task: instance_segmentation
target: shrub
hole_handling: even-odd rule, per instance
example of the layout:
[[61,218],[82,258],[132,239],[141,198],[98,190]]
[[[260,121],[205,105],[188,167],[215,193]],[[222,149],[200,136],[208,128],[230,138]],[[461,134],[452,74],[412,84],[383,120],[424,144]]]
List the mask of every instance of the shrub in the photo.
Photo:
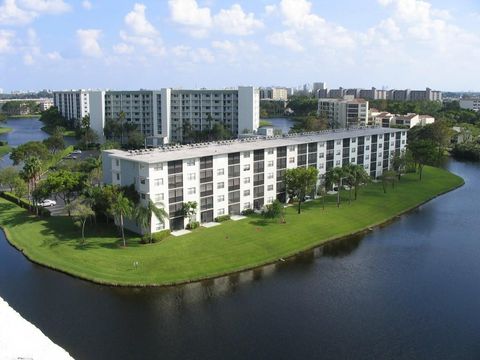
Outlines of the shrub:
[[8,141],[0,141],[0,146],[7,146],[8,145]]
[[244,210],[240,213],[244,216],[246,216],[253,215],[255,212],[255,210],[251,209],[246,209]]
[[[154,243],[159,242],[165,239],[169,236],[170,236],[171,231],[167,229],[168,230],[163,230],[152,234],[152,239]],[[149,236],[147,235],[146,235],[147,237]],[[149,242],[149,239],[148,240]]]
[[230,220],[230,215],[221,215],[223,216],[219,216],[215,218],[215,221],[218,222],[223,222],[229,220]]
[[200,225],[201,224],[197,221],[193,221],[195,222],[192,222],[188,224],[187,224],[186,228],[190,230],[193,230],[199,227]]

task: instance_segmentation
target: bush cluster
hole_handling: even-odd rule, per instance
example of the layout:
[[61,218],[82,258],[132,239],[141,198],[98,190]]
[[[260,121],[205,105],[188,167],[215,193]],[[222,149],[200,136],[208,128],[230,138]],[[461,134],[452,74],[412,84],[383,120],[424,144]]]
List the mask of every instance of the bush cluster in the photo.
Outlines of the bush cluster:
[[193,230],[199,227],[200,226],[200,222],[196,221],[195,221],[193,222],[192,222],[188,224],[187,224],[186,228],[189,230]]
[[246,209],[244,210],[240,213],[244,216],[247,216],[252,215],[256,212],[252,209]]
[[223,216],[219,216],[215,218],[215,221],[218,222],[223,222],[229,220],[230,220],[230,215],[221,215]]
[[8,141],[4,141],[0,140],[0,146],[7,146],[8,145]]

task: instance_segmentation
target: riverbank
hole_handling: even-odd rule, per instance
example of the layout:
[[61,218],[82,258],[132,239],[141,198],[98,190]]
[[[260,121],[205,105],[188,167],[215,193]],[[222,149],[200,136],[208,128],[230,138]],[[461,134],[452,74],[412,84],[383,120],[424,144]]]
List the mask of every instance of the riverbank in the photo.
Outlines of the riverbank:
[[4,146],[0,146],[0,158],[7,154],[11,151],[11,147],[8,145],[2,145]]
[[[75,130],[69,130],[67,129],[63,131],[63,136],[66,137],[75,137],[76,135],[76,134]],[[49,127],[45,126],[44,126],[40,129],[50,135],[54,134],[53,133],[53,129]]]
[[[344,200],[340,208],[336,207],[334,195],[328,199],[324,211],[320,200],[308,202],[304,205],[302,214],[297,215],[294,207],[286,208],[286,224],[265,220],[257,216],[238,221],[228,221],[212,228],[201,228],[181,237],[171,237],[159,243],[150,245],[140,245],[136,236],[128,237],[128,248],[120,248],[118,235],[113,227],[88,225],[86,246],[79,245],[80,231],[72,225],[72,220],[65,217],[53,217],[46,219],[37,219],[15,205],[0,198],[0,224],[4,229],[10,243],[22,252],[32,261],[84,279],[103,284],[140,286],[177,284],[221,276],[271,263],[333,240],[354,234],[389,221],[397,216],[414,208],[439,195],[462,185],[463,179],[442,169],[425,167],[423,181],[413,174],[405,175],[393,191],[390,187],[385,195],[380,184],[372,184],[360,190],[358,200],[349,205],[347,191],[342,194]],[[134,261],[138,261],[138,267],[133,267]]]
[[13,129],[9,127],[0,127],[0,135],[3,134],[5,134],[11,132]]

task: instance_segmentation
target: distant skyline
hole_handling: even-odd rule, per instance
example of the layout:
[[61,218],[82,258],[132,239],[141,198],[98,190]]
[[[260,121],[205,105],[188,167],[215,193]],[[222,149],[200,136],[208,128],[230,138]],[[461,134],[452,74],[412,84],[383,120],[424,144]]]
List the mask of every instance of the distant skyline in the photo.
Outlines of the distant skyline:
[[472,0],[458,0],[454,2],[443,0],[366,0],[360,3],[353,0],[320,1],[294,0],[250,0],[246,1],[208,0],[115,1],[109,0],[0,0],[0,87],[3,91],[77,88],[128,89],[174,87],[192,88],[207,87],[221,88],[242,85],[268,86],[273,85],[295,87],[305,83],[326,82],[328,87],[397,88],[423,89],[427,87],[445,91],[479,91],[480,76],[477,61],[480,57],[480,2]]

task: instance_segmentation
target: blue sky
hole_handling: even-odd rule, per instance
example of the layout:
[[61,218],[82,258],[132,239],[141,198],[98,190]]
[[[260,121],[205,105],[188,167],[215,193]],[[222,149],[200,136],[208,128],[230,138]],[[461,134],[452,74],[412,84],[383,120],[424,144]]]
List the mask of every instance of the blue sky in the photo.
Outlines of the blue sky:
[[0,0],[0,87],[6,91],[25,89],[103,88],[126,89],[173,87],[195,88],[200,87],[225,87],[241,85],[275,85],[292,86],[324,80],[331,87],[346,87],[431,88],[445,90],[479,90],[480,73],[477,69],[480,56],[480,2],[472,0],[337,0],[333,1],[315,0],[148,0],[143,1],[83,0]]

